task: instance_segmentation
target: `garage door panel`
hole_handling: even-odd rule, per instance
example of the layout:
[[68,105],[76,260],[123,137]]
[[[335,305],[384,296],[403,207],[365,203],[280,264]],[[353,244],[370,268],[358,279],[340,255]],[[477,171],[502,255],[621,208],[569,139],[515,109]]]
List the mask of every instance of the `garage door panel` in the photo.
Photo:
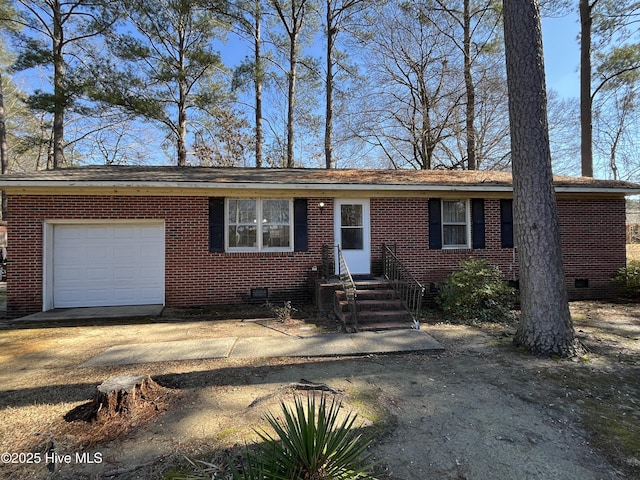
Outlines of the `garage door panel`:
[[64,268],[59,268],[57,272],[57,278],[62,281],[73,281],[74,279],[83,278],[84,270],[79,268],[69,267]]
[[[97,240],[95,241],[103,240],[107,243],[113,239],[114,235],[114,226],[93,226],[85,231],[86,238],[92,240]],[[116,229],[120,230],[122,227],[117,226]]]
[[65,229],[57,229],[56,238],[63,239],[78,239],[86,237],[86,230],[78,226],[65,226]]
[[78,295],[77,290],[69,290],[61,289],[56,292],[56,299],[62,304],[66,304],[74,302]]
[[138,253],[143,256],[147,258],[158,258],[160,252],[164,252],[164,245],[147,244],[144,248],[140,248]]
[[[147,285],[149,286],[142,287],[138,287],[134,290],[136,290],[136,295],[140,296],[142,298],[148,299],[153,297],[156,295],[155,293],[160,286],[158,285]],[[146,304],[151,303],[155,303],[153,302],[148,302],[147,300]]]
[[90,239],[86,239],[83,241],[92,242],[91,244],[87,245],[84,249],[86,255],[91,258],[100,259],[113,258],[113,246],[107,243],[91,241]]
[[143,278],[139,273],[141,269],[135,268],[130,266],[128,267],[114,267],[113,272],[113,279],[118,282],[130,282],[132,286],[137,282],[138,278]]
[[[110,290],[103,288],[90,288],[86,289],[86,293],[87,291],[86,297],[89,302],[94,303],[100,303],[109,302],[111,295]],[[81,294],[81,291],[76,291],[76,294]]]
[[130,263],[136,260],[141,258],[139,249],[132,249],[120,248],[115,250],[112,254],[113,258],[118,258],[119,261],[123,263],[127,262]]
[[[137,227],[123,227],[125,228],[120,228],[112,232],[112,238],[117,241],[122,240],[126,241],[130,239],[138,237],[140,238],[144,238],[144,235],[142,235]],[[155,232],[152,231],[149,235],[149,237],[155,237]]]
[[55,225],[54,230],[53,263],[53,275],[54,307],[106,306],[113,305],[164,304],[164,225],[112,225]]
[[142,300],[139,295],[137,289],[136,290],[129,288],[122,288],[120,289],[115,289],[111,292],[113,292],[113,302],[121,304],[129,304],[138,300]]
[[139,273],[141,277],[147,279],[151,281],[156,280],[163,274],[164,269],[162,265],[146,265],[141,267]]
[[[58,264],[66,268],[73,268],[75,259],[86,256],[86,247],[81,245],[76,248],[67,250],[61,249],[54,249],[54,253],[59,261]],[[77,244],[77,239],[64,239],[63,241],[70,243],[73,242]],[[62,240],[57,239],[57,244]]]
[[111,280],[111,273],[109,268],[105,267],[93,267],[87,268],[84,272],[84,280],[88,282],[98,282],[99,284],[103,284],[105,280]]

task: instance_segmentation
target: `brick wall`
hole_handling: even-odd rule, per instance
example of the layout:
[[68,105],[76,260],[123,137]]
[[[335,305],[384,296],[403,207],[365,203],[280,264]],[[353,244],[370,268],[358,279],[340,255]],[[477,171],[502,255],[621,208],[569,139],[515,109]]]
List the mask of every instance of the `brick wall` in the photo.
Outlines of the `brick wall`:
[[[80,196],[10,196],[8,203],[9,244],[7,290],[8,316],[15,317],[42,310],[43,270],[43,221],[58,219],[128,219],[161,219],[165,221],[166,246],[165,251],[165,293],[167,306],[191,306],[248,302],[252,288],[267,287],[274,300],[291,300],[299,302],[310,302],[314,283],[322,268],[322,245],[333,243],[333,205],[330,199],[308,198],[309,248],[307,252],[273,253],[209,253],[208,208],[208,197],[154,197],[120,196],[102,197]],[[319,207],[321,201],[326,204],[322,212]]]
[[[483,258],[498,266],[509,280],[517,278],[518,268],[513,249],[501,249],[500,226],[500,204],[498,199],[485,199],[485,237],[486,249],[451,249],[429,250],[428,202],[424,199],[399,199],[372,199],[371,204],[372,243],[373,265],[376,272],[381,271],[381,243],[395,243],[397,247],[397,255],[422,284],[427,286],[443,281],[450,272],[458,267],[460,261],[471,257]],[[407,224],[411,226],[403,231],[398,227],[398,218],[408,218]]]
[[[624,200],[574,200],[560,199],[558,202],[565,273],[570,298],[577,299],[606,298],[615,294],[615,289],[611,282],[611,278],[618,269],[626,265],[626,208]],[[588,280],[588,287],[576,287],[576,280]]]
[[[311,301],[314,283],[322,271],[323,245],[333,245],[333,201],[329,198],[308,198],[309,249],[305,252],[277,253],[209,253],[208,222],[208,197],[80,196],[27,196],[11,195],[8,201],[9,256],[7,297],[8,315],[14,317],[42,310],[42,283],[43,221],[57,219],[164,219],[166,229],[165,292],[167,306],[190,306],[247,302],[252,288],[267,287],[273,300]],[[442,281],[461,260],[473,256],[485,258],[500,267],[507,278],[517,278],[518,269],[513,250],[500,247],[500,207],[498,199],[486,199],[485,204],[486,249],[428,250],[428,217],[427,198],[372,198],[371,203],[372,273],[381,273],[381,243],[396,243],[398,254],[420,281],[426,284]],[[572,298],[595,298],[612,293],[610,279],[617,269],[625,264],[625,203],[623,199],[603,200],[561,200],[559,207],[567,283]],[[575,279],[588,279],[588,288],[575,288]]]
[[[428,205],[425,199],[371,199],[372,249],[374,271],[379,273],[381,269],[381,246],[384,242],[397,244],[397,254],[423,284],[428,285],[442,281],[462,260],[471,256],[486,259],[500,268],[507,279],[512,280],[518,278],[518,265],[516,250],[501,248],[500,225],[500,199],[485,199],[485,225],[486,245],[484,249],[456,249],[428,250]],[[566,282],[570,299],[604,298],[612,296],[615,292],[611,280],[617,269],[626,265],[625,226],[625,201],[621,199],[582,200],[578,199],[558,199],[558,205]],[[403,230],[398,227],[398,218],[407,218],[407,228]],[[586,288],[584,280],[589,280]]]

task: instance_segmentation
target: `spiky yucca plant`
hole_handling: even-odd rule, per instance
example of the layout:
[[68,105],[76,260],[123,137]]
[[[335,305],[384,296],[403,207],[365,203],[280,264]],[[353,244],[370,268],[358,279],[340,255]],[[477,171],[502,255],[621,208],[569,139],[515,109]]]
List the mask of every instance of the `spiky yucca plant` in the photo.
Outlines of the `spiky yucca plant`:
[[[293,409],[281,402],[282,420],[271,413],[266,415],[266,419],[275,432],[275,436],[265,431],[256,431],[263,442],[257,445],[257,450],[249,469],[257,469],[271,480],[375,480],[371,475],[372,466],[371,455],[367,450],[373,439],[364,436],[353,428],[357,415],[349,413],[340,422],[339,414],[343,404],[334,398],[329,404],[326,397],[322,395],[317,406],[315,395],[308,395],[306,403],[299,397],[295,397]],[[244,476],[237,479],[256,478],[253,476]]]

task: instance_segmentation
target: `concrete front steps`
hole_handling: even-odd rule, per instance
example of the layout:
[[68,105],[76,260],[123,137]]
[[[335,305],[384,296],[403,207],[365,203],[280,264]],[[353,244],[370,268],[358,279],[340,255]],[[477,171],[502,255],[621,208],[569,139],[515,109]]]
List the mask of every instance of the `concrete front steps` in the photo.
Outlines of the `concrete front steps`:
[[355,281],[357,292],[356,304],[358,321],[356,326],[353,321],[349,306],[344,290],[340,289],[335,291],[334,308],[335,313],[347,332],[362,331],[371,331],[412,328],[413,322],[412,318],[395,292],[386,280],[375,279]]

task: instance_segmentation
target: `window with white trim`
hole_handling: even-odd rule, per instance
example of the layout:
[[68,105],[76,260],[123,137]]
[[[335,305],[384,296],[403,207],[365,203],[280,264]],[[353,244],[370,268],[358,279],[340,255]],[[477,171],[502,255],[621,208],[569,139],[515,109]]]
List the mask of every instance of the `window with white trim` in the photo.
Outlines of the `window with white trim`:
[[469,248],[470,229],[469,200],[442,200],[442,248]]
[[240,199],[228,198],[226,202],[226,247],[228,251],[293,251],[293,229],[292,225],[293,213],[293,202],[289,199]]

